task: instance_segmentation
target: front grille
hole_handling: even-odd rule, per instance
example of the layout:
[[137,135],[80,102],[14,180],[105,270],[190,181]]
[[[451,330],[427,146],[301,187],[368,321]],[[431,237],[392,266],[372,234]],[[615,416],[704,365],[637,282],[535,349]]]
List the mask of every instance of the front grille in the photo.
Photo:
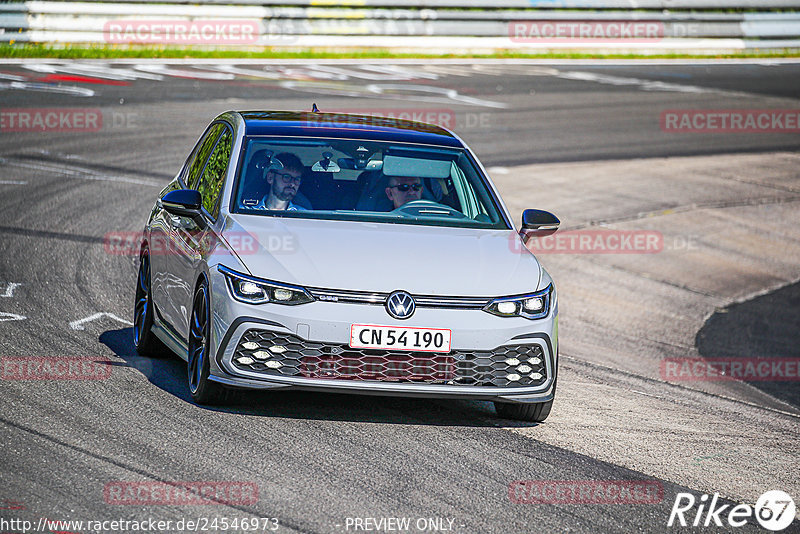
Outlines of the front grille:
[[234,368],[272,376],[279,376],[345,380],[378,381],[476,386],[513,387],[537,386],[544,383],[547,377],[542,348],[536,344],[502,346],[490,351],[465,351],[453,350],[448,353],[438,353],[350,348],[347,344],[334,344],[306,341],[294,335],[250,328],[240,339],[232,358]]
[[[316,300],[344,303],[384,305],[390,293],[316,288],[307,286],[307,290]],[[466,297],[423,295],[412,295],[417,307],[429,308],[483,309],[492,299],[488,297]]]

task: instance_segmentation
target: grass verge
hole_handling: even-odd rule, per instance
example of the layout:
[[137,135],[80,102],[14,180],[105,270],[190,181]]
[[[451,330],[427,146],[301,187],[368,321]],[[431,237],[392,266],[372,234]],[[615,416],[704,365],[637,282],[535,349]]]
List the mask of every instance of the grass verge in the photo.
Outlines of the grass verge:
[[230,49],[190,47],[169,47],[125,45],[54,45],[19,43],[11,44],[0,44],[0,58],[104,59],[146,58],[183,59],[189,58],[212,59],[343,59],[418,58],[465,58],[582,59],[674,59],[791,58],[800,57],[800,51],[792,49],[765,52],[755,51],[744,51],[740,53],[698,54],[667,53],[650,55],[636,54],[606,54],[575,52],[526,53],[509,50],[501,50],[491,54],[466,54],[407,52],[399,52],[388,49],[368,48],[341,49],[323,48],[285,49],[268,48]]

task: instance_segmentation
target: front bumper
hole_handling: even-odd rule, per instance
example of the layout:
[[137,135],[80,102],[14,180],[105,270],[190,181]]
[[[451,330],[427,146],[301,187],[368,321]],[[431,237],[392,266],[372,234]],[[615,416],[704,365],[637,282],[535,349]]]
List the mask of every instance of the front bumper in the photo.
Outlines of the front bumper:
[[[232,387],[259,389],[298,389],[378,395],[493,400],[508,402],[546,402],[553,398],[558,365],[557,330],[557,303],[553,301],[550,316],[540,320],[497,317],[479,310],[419,308],[410,319],[400,321],[389,316],[382,305],[356,304],[319,301],[297,306],[286,306],[274,304],[248,305],[231,299],[222,276],[212,276],[213,345],[216,349],[211,370],[211,379]],[[452,351],[444,354],[349,349],[350,327],[353,323],[452,329]],[[339,375],[319,371],[327,362],[338,357],[348,359],[365,372]],[[396,372],[398,366],[429,365],[432,371],[413,378],[404,378]],[[243,349],[243,343],[255,341],[264,342],[259,348],[260,358],[249,357],[250,365],[241,365],[237,360],[244,354],[252,356],[255,351]],[[264,351],[277,339],[288,350],[267,360]],[[265,363],[279,361],[280,369],[266,367]],[[519,373],[520,365],[527,374]],[[509,379],[512,374],[521,377]]]

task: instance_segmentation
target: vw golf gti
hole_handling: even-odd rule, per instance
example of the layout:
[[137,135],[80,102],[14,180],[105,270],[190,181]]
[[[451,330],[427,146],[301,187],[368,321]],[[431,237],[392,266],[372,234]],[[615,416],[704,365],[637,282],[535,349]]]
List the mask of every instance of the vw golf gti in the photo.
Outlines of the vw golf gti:
[[189,390],[195,403],[221,403],[227,388],[302,389],[351,393],[493,401],[499,416],[537,422],[545,420],[553,406],[558,370],[558,301],[554,282],[522,240],[555,232],[560,222],[551,212],[524,210],[519,233],[480,161],[457,135],[435,125],[368,116],[282,111],[230,112],[217,116],[200,137],[180,171],[160,193],[144,228],[135,298],[134,344],[141,355],[156,355],[171,350],[187,361]]

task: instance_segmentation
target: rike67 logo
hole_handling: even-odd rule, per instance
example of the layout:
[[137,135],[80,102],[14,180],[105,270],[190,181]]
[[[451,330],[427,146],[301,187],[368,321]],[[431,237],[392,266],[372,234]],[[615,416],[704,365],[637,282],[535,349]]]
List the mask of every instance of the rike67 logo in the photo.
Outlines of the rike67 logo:
[[683,527],[691,526],[696,527],[741,527],[747,524],[753,516],[764,529],[776,532],[786,529],[794,520],[797,510],[793,499],[785,492],[778,490],[770,490],[760,496],[754,507],[747,504],[720,504],[718,492],[711,497],[707,494],[703,494],[699,499],[690,493],[678,493],[667,523],[668,527],[679,525]]

